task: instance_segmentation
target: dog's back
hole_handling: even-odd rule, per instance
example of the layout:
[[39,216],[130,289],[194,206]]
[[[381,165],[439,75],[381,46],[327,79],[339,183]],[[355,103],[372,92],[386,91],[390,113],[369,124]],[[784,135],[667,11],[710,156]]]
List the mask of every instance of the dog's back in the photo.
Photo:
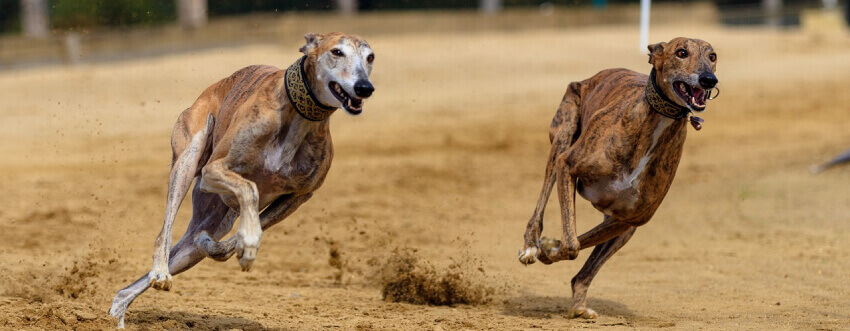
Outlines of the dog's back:
[[[583,131],[592,119],[602,113],[613,112],[623,112],[634,108],[635,103],[642,102],[642,98],[648,79],[648,75],[622,68],[605,69],[584,81],[571,83],[568,89],[575,89],[574,93],[580,95],[580,127]],[[550,134],[554,137],[554,131],[562,125],[564,120],[569,117],[561,113],[569,110],[562,105],[567,101],[567,94],[564,99],[552,121]]]
[[182,112],[179,116],[172,134],[172,143],[173,161],[182,151],[175,147],[183,144],[178,141],[188,141],[197,132],[203,128],[209,116],[212,116],[214,124],[213,130],[209,133],[213,138],[207,146],[204,155],[201,160],[201,165],[205,164],[213,146],[219,141],[228,128],[237,109],[253,96],[261,85],[270,85],[265,88],[275,88],[274,84],[268,84],[274,80],[266,79],[273,75],[282,72],[279,68],[267,65],[252,65],[241,69],[211,85],[206,89],[202,93],[191,106]]

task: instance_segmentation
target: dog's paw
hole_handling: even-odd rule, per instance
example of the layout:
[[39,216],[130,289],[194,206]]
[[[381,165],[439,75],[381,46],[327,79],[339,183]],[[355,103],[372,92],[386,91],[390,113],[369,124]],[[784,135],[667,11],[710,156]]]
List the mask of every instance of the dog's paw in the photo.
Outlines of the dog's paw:
[[518,255],[519,262],[525,265],[533,264],[536,260],[538,255],[538,248],[533,246],[527,246],[527,245],[519,250]]
[[539,246],[542,251],[541,253],[546,255],[553,256],[557,255],[561,247],[561,241],[554,238],[542,237],[539,241]]
[[572,318],[594,319],[598,317],[598,314],[593,310],[589,308],[584,307],[582,308],[572,308],[567,312],[567,318],[574,319]]
[[242,255],[239,258],[239,263],[242,268],[242,271],[245,272],[250,271],[258,251],[258,247],[248,247],[237,253]]
[[123,329],[125,324],[124,321],[126,312],[130,303],[135,296],[128,299],[126,294],[119,292],[115,299],[113,300],[113,304],[109,310],[109,314],[117,319],[116,329]]
[[170,291],[172,284],[172,276],[167,269],[163,270],[159,270],[159,268],[155,268],[149,272],[148,277],[152,288],[159,290]]
[[[539,242],[540,252],[538,258],[541,262],[548,264],[563,260],[575,260],[578,256],[578,249],[572,249],[557,239],[545,237],[542,237]],[[578,247],[578,244],[574,245]]]
[[195,235],[193,242],[194,245],[198,251],[207,257],[220,262],[226,261],[235,253],[236,239],[232,237],[226,241],[220,242],[211,237],[207,231],[203,231]]
[[239,260],[239,264],[244,272],[250,271],[252,267],[254,260],[256,259],[259,248],[259,238],[250,238],[246,239],[246,237],[239,236],[237,242],[236,249],[236,253]]

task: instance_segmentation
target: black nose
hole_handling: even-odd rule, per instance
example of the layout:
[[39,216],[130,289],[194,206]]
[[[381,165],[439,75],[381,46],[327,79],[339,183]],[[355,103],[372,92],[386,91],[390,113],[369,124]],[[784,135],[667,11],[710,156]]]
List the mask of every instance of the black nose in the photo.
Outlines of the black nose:
[[374,90],[374,87],[369,81],[365,80],[360,80],[355,83],[354,88],[356,95],[361,98],[365,98],[370,97]]
[[717,77],[713,74],[709,72],[705,72],[700,75],[698,80],[700,85],[704,88],[706,89],[710,89],[715,87],[718,82],[718,81]]

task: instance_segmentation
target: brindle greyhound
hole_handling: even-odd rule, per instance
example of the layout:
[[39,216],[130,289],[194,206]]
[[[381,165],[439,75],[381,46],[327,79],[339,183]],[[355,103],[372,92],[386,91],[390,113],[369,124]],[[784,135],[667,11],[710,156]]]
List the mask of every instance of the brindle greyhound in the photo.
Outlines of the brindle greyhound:
[[[667,43],[663,42],[649,46],[650,76],[624,69],[605,70],[584,81],[570,83],[549,129],[552,146],[548,160],[543,188],[524,237],[524,244],[519,253],[519,261],[528,265],[537,259],[545,264],[577,258],[579,250],[595,246],[585,265],[572,280],[573,300],[567,317],[595,318],[597,314],[586,306],[586,293],[591,281],[603,264],[631,238],[637,227],[649,221],[667,193],[677,169],[687,132],[688,114],[703,111],[718,81],[714,73],[716,66],[716,55],[710,43],[698,39],[676,38]],[[563,229],[563,240],[541,238],[543,213],[552,188],[557,183]],[[576,234],[575,197],[576,191],[605,216],[603,222],[580,236]],[[692,116],[690,122],[699,131],[702,120]]]
[[[126,310],[134,299],[150,287],[160,290],[170,290],[173,275],[183,272],[207,257],[224,262],[235,252],[243,271],[249,271],[259,250],[262,231],[288,217],[321,186],[330,167],[333,151],[329,128],[329,116],[340,106],[353,116],[362,112],[362,101],[375,91],[369,77],[375,56],[369,45],[359,36],[335,33],[325,35],[305,34],[306,44],[299,50],[305,54],[285,71],[269,66],[249,66],[207,88],[189,109],[179,116],[172,135],[173,162],[169,180],[165,218],[162,230],[154,243],[153,270],[117,293],[109,314],[118,318],[118,328],[123,327]],[[187,230],[178,243],[171,247],[172,226],[178,209],[194,178],[196,179],[192,197],[193,215]],[[240,222],[236,234],[225,241],[217,242],[231,230],[238,215]]]

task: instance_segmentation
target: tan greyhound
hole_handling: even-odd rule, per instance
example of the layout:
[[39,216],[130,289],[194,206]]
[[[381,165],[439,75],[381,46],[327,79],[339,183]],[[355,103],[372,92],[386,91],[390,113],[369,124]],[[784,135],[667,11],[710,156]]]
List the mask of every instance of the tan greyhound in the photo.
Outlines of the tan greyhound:
[[[653,65],[649,76],[626,69],[607,69],[586,80],[570,84],[553,119],[549,132],[552,145],[547,164],[544,184],[535,210],[529,222],[519,254],[520,263],[529,264],[537,259],[545,264],[577,258],[579,250],[595,246],[587,261],[572,281],[573,301],[567,317],[595,318],[597,313],[586,307],[586,293],[591,281],[603,264],[631,238],[637,227],[649,221],[663,200],[674,178],[685,141],[689,113],[703,111],[718,81],[714,73],[716,66],[716,54],[709,43],[698,39],[677,38],[649,46],[649,63]],[[563,240],[541,238],[543,213],[553,185],[557,185],[563,226]],[[580,236],[576,234],[575,195],[576,191],[605,216],[603,222]],[[701,119],[692,116],[689,121],[698,131],[701,127]]]
[[[123,327],[125,314],[130,303],[149,287],[169,291],[172,285],[172,276],[189,269],[207,256],[223,262],[235,252],[243,271],[249,271],[258,253],[262,231],[286,218],[311,197],[324,181],[333,158],[333,149],[329,129],[329,117],[340,106],[353,115],[361,114],[363,101],[375,90],[369,78],[375,56],[367,42],[358,36],[339,33],[305,35],[306,43],[300,50],[305,55],[285,70],[259,65],[246,67],[207,88],[195,102],[179,116],[172,135],[173,159],[169,181],[164,225],[155,242],[152,270],[118,293],[110,310],[111,315],[118,318],[118,328]],[[194,178],[195,182],[192,198],[193,215],[187,230],[178,243],[171,247],[172,226],[178,209]],[[240,221],[236,234],[227,240],[218,242],[232,227],[237,217]]]

